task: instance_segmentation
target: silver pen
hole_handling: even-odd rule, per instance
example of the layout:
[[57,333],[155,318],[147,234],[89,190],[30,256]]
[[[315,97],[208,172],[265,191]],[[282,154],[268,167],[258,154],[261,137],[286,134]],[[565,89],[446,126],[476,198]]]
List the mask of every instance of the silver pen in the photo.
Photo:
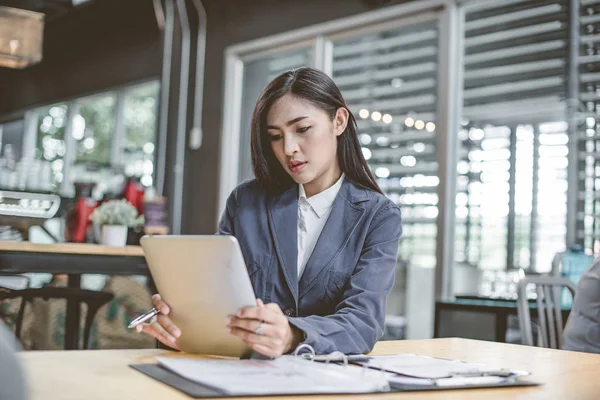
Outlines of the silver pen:
[[159,310],[156,308],[154,308],[149,311],[141,315],[133,320],[128,326],[129,329],[136,327],[136,326],[149,320],[159,313]]

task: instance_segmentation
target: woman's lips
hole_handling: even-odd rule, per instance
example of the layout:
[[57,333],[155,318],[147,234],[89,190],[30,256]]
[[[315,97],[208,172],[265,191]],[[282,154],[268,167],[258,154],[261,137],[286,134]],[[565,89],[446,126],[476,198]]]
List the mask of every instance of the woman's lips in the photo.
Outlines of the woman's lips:
[[288,165],[289,168],[291,172],[296,173],[300,172],[303,169],[306,164],[306,162],[290,162]]

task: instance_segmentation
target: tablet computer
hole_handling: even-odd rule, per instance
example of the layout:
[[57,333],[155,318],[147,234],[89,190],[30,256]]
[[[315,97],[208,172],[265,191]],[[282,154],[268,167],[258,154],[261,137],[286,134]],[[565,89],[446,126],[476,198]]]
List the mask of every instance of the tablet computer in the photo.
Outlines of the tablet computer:
[[170,318],[183,332],[176,342],[184,352],[225,356],[244,357],[252,351],[242,340],[226,331],[226,317],[235,314],[240,308],[257,305],[254,293],[240,247],[234,236],[218,236],[167,235],[163,236],[145,236],[141,238],[141,243],[150,272],[161,297],[171,308]]

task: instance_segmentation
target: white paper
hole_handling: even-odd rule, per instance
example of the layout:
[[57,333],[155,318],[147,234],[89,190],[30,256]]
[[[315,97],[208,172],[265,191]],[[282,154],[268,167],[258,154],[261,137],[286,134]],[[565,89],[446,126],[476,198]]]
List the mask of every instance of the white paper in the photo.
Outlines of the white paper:
[[[441,359],[425,356],[410,354],[401,354],[403,355],[381,356],[372,357],[366,364],[367,366],[381,369],[403,375],[408,377],[430,379],[451,378],[453,375],[462,373],[475,372],[497,371],[499,369],[481,364],[463,362],[459,361]],[[524,374],[519,371],[510,371],[515,373]]]
[[360,368],[349,366],[327,365],[289,357],[282,357],[275,360],[208,360],[156,357],[159,363],[170,370],[185,378],[216,389],[228,395],[246,395],[340,393],[365,393],[389,391],[389,385],[384,375],[380,373],[362,372]]
[[507,380],[503,377],[493,376],[483,376],[481,377],[456,377],[452,378],[440,379],[436,380],[436,386],[441,387],[464,386],[478,386],[499,384]]

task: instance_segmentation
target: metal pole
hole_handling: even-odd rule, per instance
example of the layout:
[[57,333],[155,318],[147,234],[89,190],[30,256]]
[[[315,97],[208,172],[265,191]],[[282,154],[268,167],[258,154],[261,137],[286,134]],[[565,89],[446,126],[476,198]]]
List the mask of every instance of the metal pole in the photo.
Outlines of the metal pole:
[[79,105],[76,101],[67,102],[67,111],[65,121],[64,139],[65,143],[65,154],[63,158],[63,179],[60,186],[60,195],[70,197],[75,194],[74,185],[70,178],[71,176],[73,165],[76,160],[77,144],[73,134],[75,116],[79,114]]
[[507,249],[506,268],[509,269],[514,267],[515,237],[515,206],[516,172],[516,166],[517,130],[517,126],[511,126],[510,138],[509,179],[509,206],[507,224]]
[[579,242],[577,235],[580,224],[583,231],[583,225],[578,223],[577,215],[578,211],[584,212],[583,208],[578,208],[578,196],[580,191],[579,182],[579,154],[578,127],[577,114],[580,102],[579,97],[579,54],[580,22],[579,18],[580,12],[580,0],[570,0],[569,15],[568,67],[567,76],[567,108],[569,147],[568,164],[568,180],[567,203],[566,228],[566,245],[569,247]]
[[158,145],[156,149],[156,168],[155,183],[157,195],[165,195],[164,185],[165,181],[168,125],[168,115],[170,90],[174,24],[174,8],[172,0],[166,0],[165,5],[165,24],[163,50],[163,61],[160,94],[159,125],[157,139]]
[[173,179],[174,183],[173,188],[171,205],[172,213],[172,226],[173,234],[181,234],[183,199],[183,188],[186,144],[188,97],[189,74],[190,66],[191,37],[189,21],[185,0],[177,0],[176,3],[182,31],[181,65],[180,69],[179,92],[176,139],[175,160],[173,171]]
[[536,255],[538,236],[537,238],[538,210],[539,175],[539,162],[540,136],[539,125],[534,125],[533,138],[533,165],[532,188],[532,209],[530,219],[530,241],[529,245],[530,249],[530,261],[529,266],[530,270],[534,270],[537,262]]
[[124,90],[120,89],[116,95],[116,103],[115,132],[112,139],[110,161],[111,159],[111,165],[115,166],[122,167],[124,162],[123,156],[123,152],[125,136],[125,97]]
[[205,68],[206,46],[207,14],[201,0],[192,0],[198,15],[198,28],[197,43],[195,83],[194,102],[193,125],[190,132],[189,147],[193,150],[197,150],[201,147],[203,139],[202,120],[203,97],[204,79]]
[[459,116],[462,108],[463,43],[462,32],[462,24],[464,20],[463,9],[454,3],[448,3],[440,19],[439,34],[439,79],[438,104],[437,151],[439,163],[438,210],[438,224],[436,248],[435,299],[447,299],[453,296],[452,271],[454,263],[455,235],[455,227],[456,217],[455,213],[457,177]]

